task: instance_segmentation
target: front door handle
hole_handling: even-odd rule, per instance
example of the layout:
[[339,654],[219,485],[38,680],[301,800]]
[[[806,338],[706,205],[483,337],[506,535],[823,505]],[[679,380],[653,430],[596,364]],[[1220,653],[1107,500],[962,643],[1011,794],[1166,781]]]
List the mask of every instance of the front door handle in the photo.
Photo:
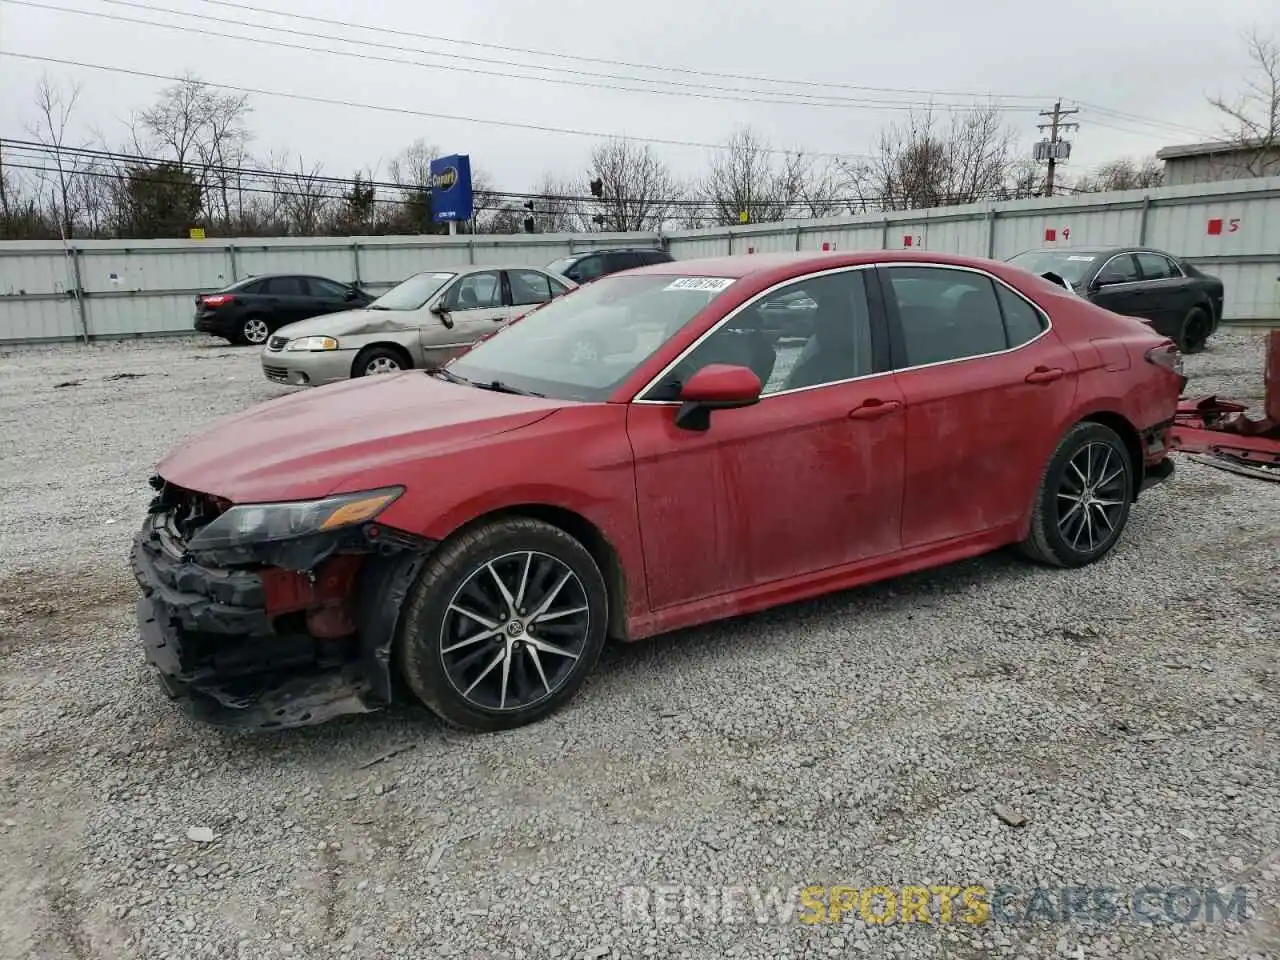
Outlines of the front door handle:
[[1060,368],[1047,368],[1039,365],[1035,370],[1028,374],[1025,378],[1025,382],[1036,384],[1052,382],[1061,379],[1064,375],[1065,371]]
[[900,401],[894,400],[889,401],[870,400],[856,408],[849,412],[849,418],[861,420],[873,420],[893,413],[900,409],[902,405]]

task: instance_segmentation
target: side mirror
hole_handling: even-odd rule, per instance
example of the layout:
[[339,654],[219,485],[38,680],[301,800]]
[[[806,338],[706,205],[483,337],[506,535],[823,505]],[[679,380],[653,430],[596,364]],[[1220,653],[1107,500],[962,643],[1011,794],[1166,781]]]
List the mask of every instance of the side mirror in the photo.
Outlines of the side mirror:
[[746,407],[758,402],[763,387],[757,375],[745,365],[711,364],[697,371],[682,388],[679,395],[681,405],[675,417],[676,425],[684,429],[702,431],[709,428],[711,410]]
[[442,303],[437,303],[430,308],[430,312],[438,318],[447,329],[453,329],[454,323],[449,315],[449,311],[444,307]]

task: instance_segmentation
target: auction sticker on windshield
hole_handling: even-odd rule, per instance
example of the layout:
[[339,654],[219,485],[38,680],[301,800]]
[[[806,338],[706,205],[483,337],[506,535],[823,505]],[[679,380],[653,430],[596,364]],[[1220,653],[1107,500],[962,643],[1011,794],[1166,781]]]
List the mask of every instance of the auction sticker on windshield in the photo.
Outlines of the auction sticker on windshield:
[[675,280],[663,289],[668,290],[681,290],[722,291],[732,284],[736,278],[689,277],[683,277]]

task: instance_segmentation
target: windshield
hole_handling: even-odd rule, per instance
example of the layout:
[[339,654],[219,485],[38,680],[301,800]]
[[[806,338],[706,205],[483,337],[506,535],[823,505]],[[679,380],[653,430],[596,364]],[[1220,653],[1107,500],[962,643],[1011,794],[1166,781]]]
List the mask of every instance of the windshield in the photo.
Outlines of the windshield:
[[1093,268],[1098,259],[1097,255],[1085,253],[1072,253],[1065,251],[1028,251],[1011,258],[1010,263],[1039,275],[1052,271],[1074,285],[1078,285]]
[[563,275],[564,271],[570,267],[575,261],[577,257],[566,257],[554,261],[545,267],[548,272]]
[[423,273],[415,274],[394,287],[370,304],[370,309],[396,310],[418,310],[456,274],[440,272],[442,273]]
[[604,400],[649,357],[735,281],[731,278],[705,278],[647,274],[607,276],[549,303],[481,343],[448,365],[448,373],[478,384],[499,384],[555,398],[589,401]]

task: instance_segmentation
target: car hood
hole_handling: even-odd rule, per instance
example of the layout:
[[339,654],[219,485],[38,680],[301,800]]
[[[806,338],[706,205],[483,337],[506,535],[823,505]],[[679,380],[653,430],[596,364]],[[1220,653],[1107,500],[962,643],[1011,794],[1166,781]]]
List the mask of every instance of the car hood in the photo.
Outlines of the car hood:
[[157,467],[157,473],[169,483],[239,503],[310,499],[330,494],[405,482],[407,466],[537,422],[573,402],[506,394],[445,382],[418,370],[351,380],[278,398],[225,418],[170,453]]
[[414,315],[412,311],[355,309],[318,316],[286,325],[275,332],[275,336],[293,339],[305,336],[326,335],[338,338],[363,334],[385,332],[403,329],[408,318]]

